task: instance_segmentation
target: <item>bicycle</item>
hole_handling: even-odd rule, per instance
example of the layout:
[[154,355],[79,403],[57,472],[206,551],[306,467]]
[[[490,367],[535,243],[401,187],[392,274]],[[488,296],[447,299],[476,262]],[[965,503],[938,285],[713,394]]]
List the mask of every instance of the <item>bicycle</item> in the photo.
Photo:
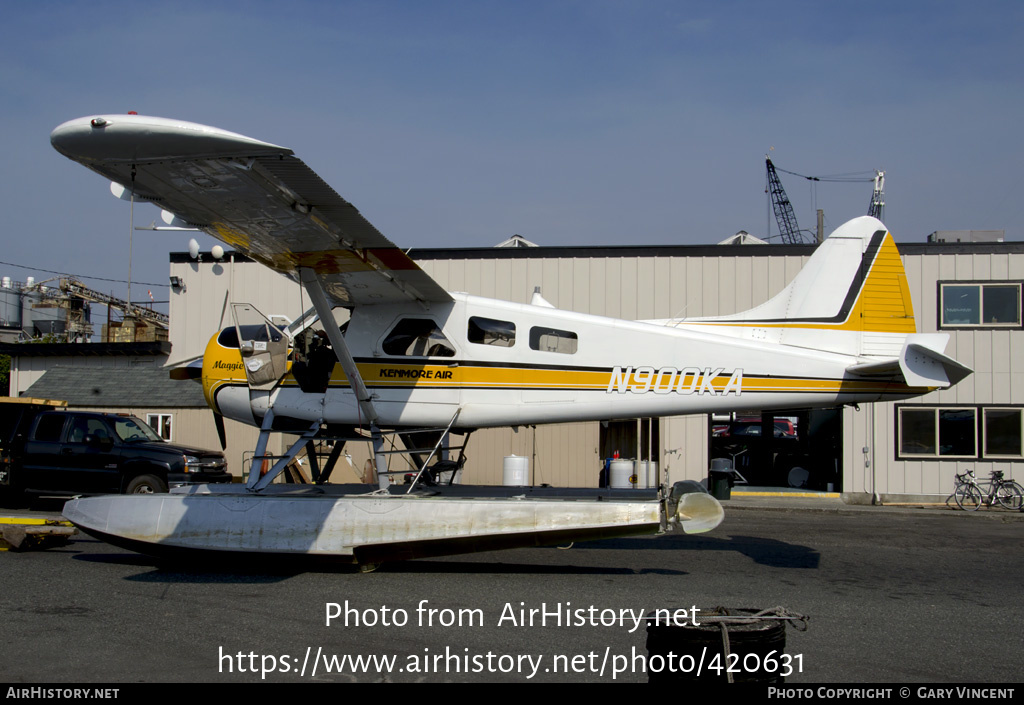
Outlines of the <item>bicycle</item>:
[[988,492],[984,491],[978,482],[973,471],[969,469],[962,474],[956,474],[956,485],[953,496],[957,506],[966,511],[975,511],[983,505],[993,506],[997,503],[1004,508],[1012,510],[1020,510],[1024,504],[1024,489],[1016,481],[1004,479],[1003,471],[991,471]]

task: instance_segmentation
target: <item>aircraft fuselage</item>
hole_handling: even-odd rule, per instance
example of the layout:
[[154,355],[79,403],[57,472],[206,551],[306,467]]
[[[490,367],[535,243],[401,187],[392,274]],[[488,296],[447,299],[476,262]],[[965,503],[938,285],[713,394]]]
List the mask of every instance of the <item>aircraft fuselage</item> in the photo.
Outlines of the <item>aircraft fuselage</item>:
[[[677,415],[757,409],[818,407],[905,397],[926,392],[896,380],[858,378],[845,370],[859,360],[854,356],[729,336],[695,325],[669,325],[622,320],[453,293],[454,302],[425,308],[406,305],[361,306],[354,310],[344,337],[378,412],[380,427],[414,427],[444,425],[461,409],[457,427],[470,428]],[[332,361],[329,382],[323,370],[309,372],[315,363],[293,359],[277,385],[263,390],[250,389],[246,375],[246,356],[229,334],[212,338],[204,354],[203,381],[208,402],[227,417],[256,425],[271,404],[277,417],[349,425],[365,423],[344,371]],[[316,387],[305,376],[323,374],[324,385]]]

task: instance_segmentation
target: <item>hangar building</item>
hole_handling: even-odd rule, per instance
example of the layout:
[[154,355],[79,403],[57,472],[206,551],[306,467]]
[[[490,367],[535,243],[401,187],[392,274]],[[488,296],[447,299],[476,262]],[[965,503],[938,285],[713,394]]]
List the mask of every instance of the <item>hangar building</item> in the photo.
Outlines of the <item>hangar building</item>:
[[[952,492],[954,473],[972,467],[982,479],[994,468],[1024,479],[1024,403],[1024,361],[1022,298],[1024,282],[1024,242],[933,242],[899,245],[908,278],[919,332],[945,332],[951,336],[946,352],[975,371],[952,389],[907,401],[812,411],[798,409],[715,418],[705,415],[565,424],[530,428],[481,430],[471,437],[463,482],[497,484],[502,481],[502,459],[511,454],[530,457],[531,482],[565,486],[596,486],[605,459],[618,451],[622,458],[652,458],[668,481],[705,478],[713,459],[728,459],[751,486],[798,486],[841,493],[847,502],[941,501]],[[717,246],[517,247],[462,249],[413,249],[408,253],[430,275],[449,290],[526,303],[538,286],[545,298],[559,308],[631,320],[718,315],[751,309],[783,289],[809,258],[814,245],[721,245]],[[215,262],[207,253],[194,260],[184,253],[171,255],[170,364],[202,354],[208,339],[220,328],[231,324],[230,302],[249,302],[266,315],[296,318],[311,302],[297,284],[234,252]],[[349,444],[355,469],[360,467],[368,452]],[[240,473],[240,453],[249,448],[228,450],[234,473]]]

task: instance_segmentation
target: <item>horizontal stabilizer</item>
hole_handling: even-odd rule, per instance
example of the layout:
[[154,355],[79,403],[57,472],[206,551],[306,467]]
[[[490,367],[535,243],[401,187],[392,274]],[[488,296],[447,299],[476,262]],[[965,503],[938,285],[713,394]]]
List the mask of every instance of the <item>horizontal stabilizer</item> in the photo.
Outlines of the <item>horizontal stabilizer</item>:
[[169,378],[176,380],[199,380],[202,376],[203,358],[201,355],[166,365],[169,371]]
[[854,365],[847,368],[848,372],[864,377],[893,377],[900,375],[908,386],[917,387],[950,387],[972,373],[971,369],[943,354],[948,338],[946,334],[909,335],[898,358]]

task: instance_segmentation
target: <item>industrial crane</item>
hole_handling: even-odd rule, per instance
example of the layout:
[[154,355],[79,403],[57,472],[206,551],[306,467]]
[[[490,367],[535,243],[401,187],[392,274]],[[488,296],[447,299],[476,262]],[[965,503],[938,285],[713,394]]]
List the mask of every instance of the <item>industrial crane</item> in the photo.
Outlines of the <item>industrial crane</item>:
[[868,213],[871,216],[883,221],[884,204],[884,182],[885,172],[876,170],[874,180],[874,186]]
[[770,157],[766,155],[766,163],[768,183],[767,189],[770,194],[776,219],[778,224],[782,241],[786,244],[801,244],[805,242],[797,221],[792,205],[783,187]]
[[[766,155],[767,185],[766,192],[770,194],[782,241],[786,244],[801,244],[808,242],[799,228],[793,208],[780,181],[776,168],[768,155]],[[874,185],[867,215],[883,220],[884,210],[884,171],[876,170],[872,180]],[[813,177],[782,170],[789,174],[812,181],[833,181],[837,182],[864,181],[863,176],[849,175],[841,175],[833,177]],[[819,209],[819,238],[821,237],[822,221],[822,211]]]

